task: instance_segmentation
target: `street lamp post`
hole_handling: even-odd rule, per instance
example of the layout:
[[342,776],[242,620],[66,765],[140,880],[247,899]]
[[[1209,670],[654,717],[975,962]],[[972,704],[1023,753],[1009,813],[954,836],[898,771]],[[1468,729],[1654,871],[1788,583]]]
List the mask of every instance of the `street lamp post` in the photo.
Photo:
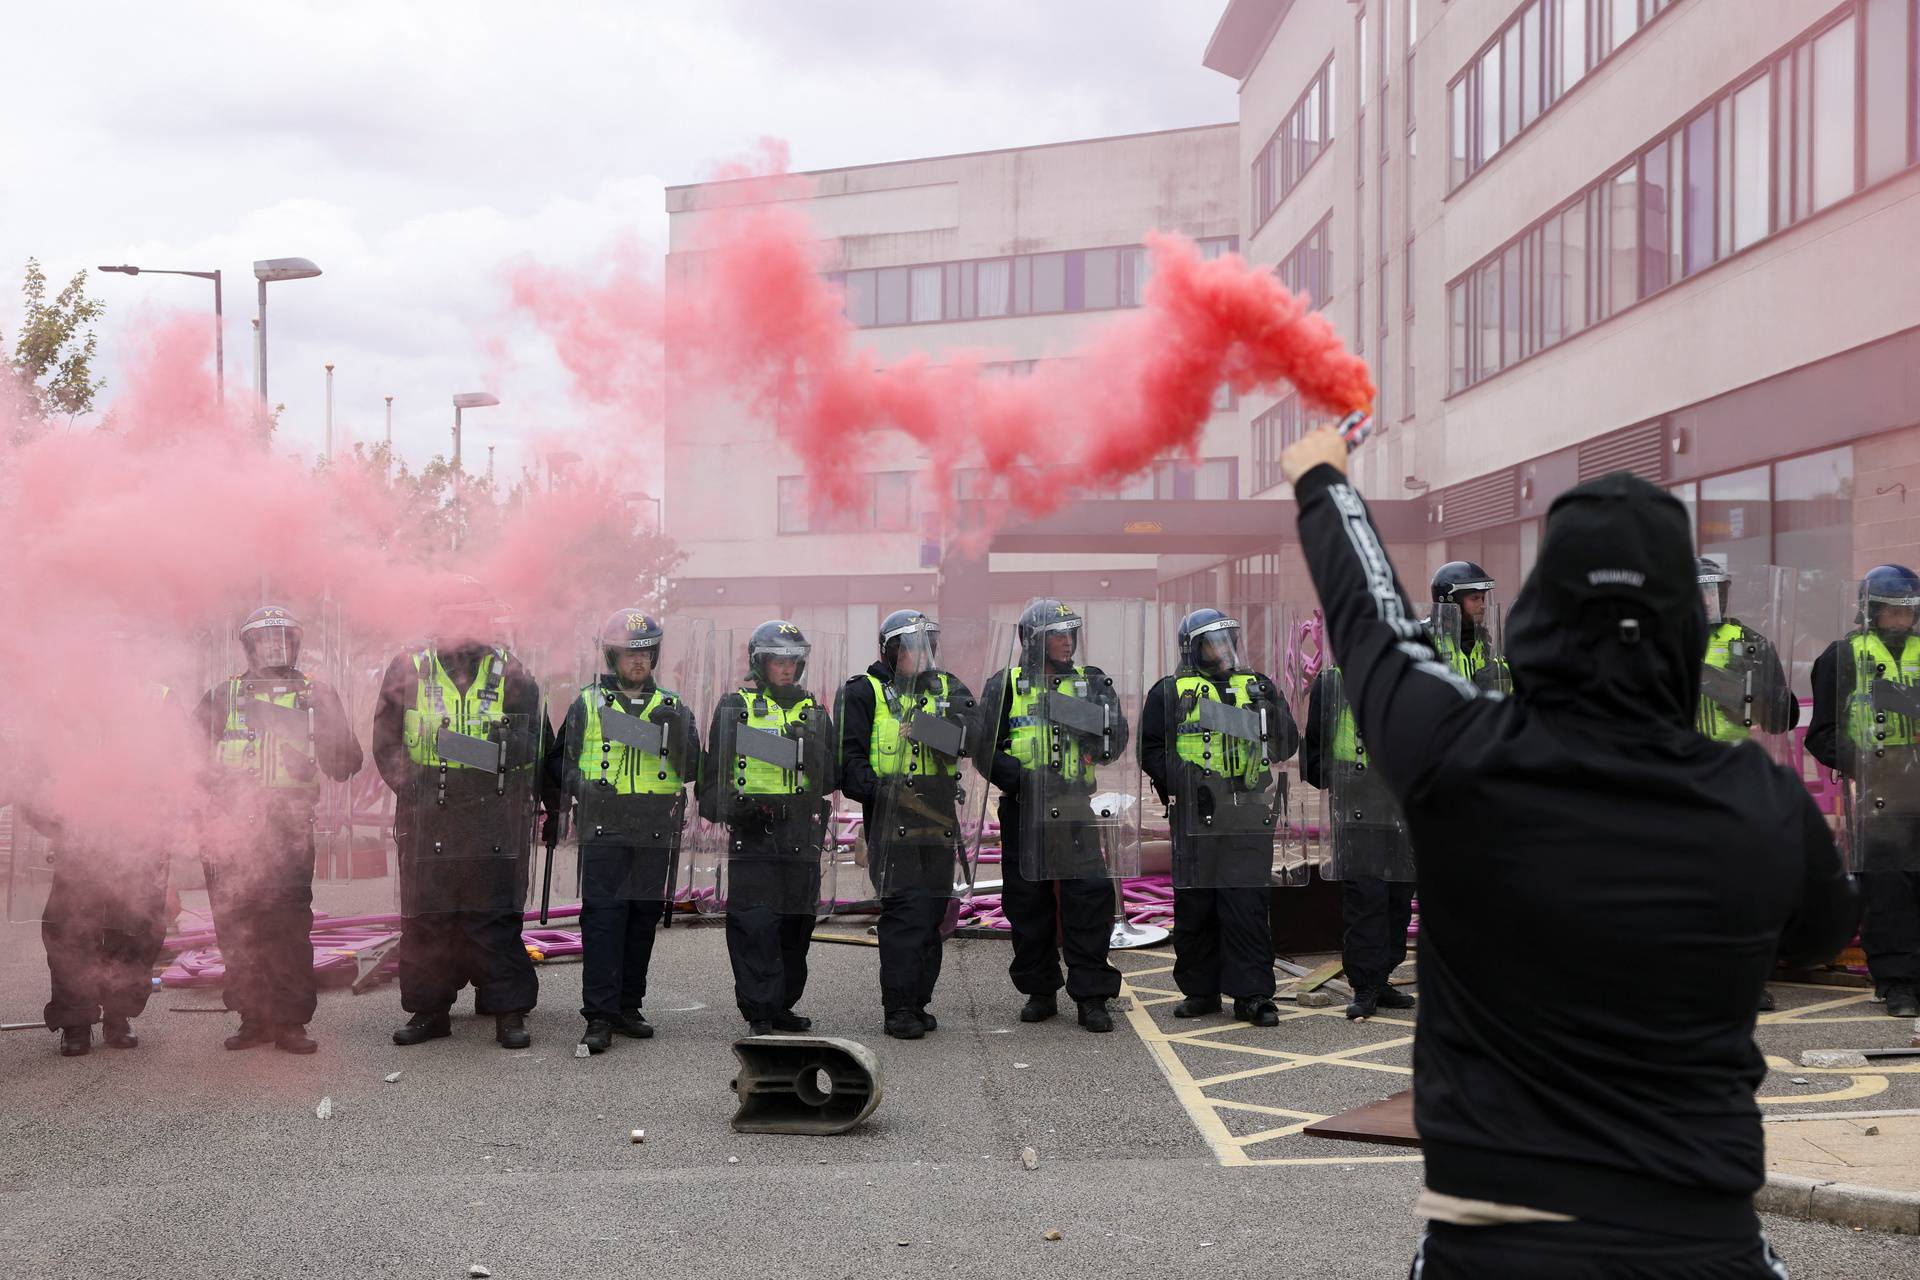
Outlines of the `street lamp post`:
[[392,448],[392,409],[393,395],[384,396],[386,411],[385,440],[385,449],[383,475],[390,475]]
[[220,271],[199,271],[141,268],[136,265],[99,265],[99,271],[136,276],[142,274],[173,274],[209,280],[213,283],[214,295],[216,353],[216,393],[218,403],[224,406],[224,330],[222,296],[222,275]]
[[331,464],[334,442],[333,423],[333,384],[334,364],[330,362],[325,365],[326,377],[325,422],[325,458]]
[[296,257],[255,261],[253,271],[258,283],[258,318],[255,337],[256,349],[256,381],[264,435],[268,415],[267,340],[266,307],[268,282],[313,278],[322,274],[321,269],[308,259]]
[[463,472],[462,463],[462,414],[465,409],[495,406],[501,403],[496,395],[485,392],[456,393],[453,398],[455,413],[453,433],[453,503],[455,510],[453,549],[458,550],[459,527],[458,520]]

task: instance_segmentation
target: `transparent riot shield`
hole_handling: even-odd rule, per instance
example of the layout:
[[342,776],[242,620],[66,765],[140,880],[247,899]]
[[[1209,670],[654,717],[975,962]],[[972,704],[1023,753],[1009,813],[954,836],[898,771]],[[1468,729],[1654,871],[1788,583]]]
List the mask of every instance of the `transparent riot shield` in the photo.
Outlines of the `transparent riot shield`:
[[1488,600],[1480,611],[1455,603],[1435,603],[1428,624],[1432,642],[1438,656],[1448,668],[1483,692],[1509,694],[1512,689],[1511,671],[1504,657],[1502,611],[1498,604]]
[[1373,764],[1344,691],[1342,673],[1336,667],[1322,672],[1321,732],[1322,772],[1328,783],[1325,808],[1329,844],[1323,879],[1370,879],[1410,882],[1416,879],[1413,853],[1400,807]]
[[0,806],[0,855],[5,867],[5,920],[10,923],[28,923],[42,920],[54,876],[56,856],[52,839],[30,822],[22,805]]
[[[1046,629],[1013,627],[1005,685],[1007,740],[1022,768],[1017,839],[1021,874],[1029,880],[1119,878],[1140,873],[1140,772],[1127,707],[1138,707],[1143,696],[1144,606],[1135,600],[1060,604],[1062,626]],[[1065,626],[1069,614],[1081,619],[1080,626]]]
[[1170,870],[1176,888],[1259,888],[1306,883],[1306,860],[1282,838],[1290,792],[1287,760],[1297,749],[1298,733],[1292,710],[1259,661],[1272,661],[1287,631],[1285,611],[1269,605],[1219,605],[1227,620],[1195,636],[1183,654],[1178,647],[1177,627],[1172,649],[1178,665],[1157,689],[1164,708],[1163,777],[1167,785],[1166,812],[1171,844]]
[[823,917],[831,908],[842,837],[835,823],[834,790],[836,740],[827,705],[814,691],[815,671],[845,671],[844,637],[812,635],[812,652],[794,690],[763,690],[749,673],[745,646],[750,632],[742,630],[727,634],[733,650],[717,660],[726,663],[708,733],[709,795],[701,805],[709,819],[700,828],[693,891],[698,909],[709,914],[738,909],[769,908],[778,914]]
[[1701,585],[1708,622],[1708,643],[1702,666],[1697,724],[1701,732],[1715,741],[1734,742],[1753,739],[1782,764],[1794,765],[1795,747],[1791,732],[1798,720],[1798,706],[1782,656],[1794,652],[1795,571],[1763,565],[1729,571],[1726,581]]
[[870,681],[875,707],[868,762],[877,780],[871,822],[864,832],[867,878],[878,896],[911,893],[947,898],[973,882],[980,825],[969,821],[968,796],[980,788],[971,760],[980,726],[976,691],[943,663],[950,635],[958,652],[971,653],[981,648],[962,633],[985,629],[961,622],[950,628],[928,621],[897,638],[899,656],[891,680],[867,674],[852,679]]
[[1842,803],[1847,863],[1853,873],[1920,872],[1920,637],[1912,629],[1920,601],[1920,592],[1888,594],[1885,583],[1855,583],[1848,592],[1856,627],[1838,641],[1835,666],[1838,750],[1843,778]]
[[584,690],[569,718],[567,781],[576,802],[575,823],[579,853],[579,878],[582,892],[601,900],[665,901],[674,883],[687,810],[687,783],[698,771],[697,729],[690,710],[675,693],[656,688],[649,696],[629,696],[606,679]]
[[537,804],[536,788],[542,736],[533,716],[505,715],[463,732],[445,725],[423,728],[420,749],[428,761],[412,764],[405,794],[399,798],[395,835],[400,853],[400,900],[402,915],[416,917],[452,912],[520,912],[528,898],[530,857]]

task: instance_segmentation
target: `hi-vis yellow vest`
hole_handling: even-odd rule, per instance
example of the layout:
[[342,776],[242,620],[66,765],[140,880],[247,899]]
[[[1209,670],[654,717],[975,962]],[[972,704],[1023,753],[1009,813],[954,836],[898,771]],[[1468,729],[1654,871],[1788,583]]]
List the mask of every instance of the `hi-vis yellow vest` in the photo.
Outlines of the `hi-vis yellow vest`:
[[443,762],[437,754],[436,735],[440,727],[480,739],[490,736],[492,727],[504,718],[506,659],[504,651],[493,649],[482,657],[473,680],[464,693],[457,686],[433,649],[425,649],[411,657],[418,681],[415,706],[404,713],[404,736],[410,759],[422,767],[470,768],[457,762]]
[[[294,777],[285,764],[274,733],[249,728],[245,718],[247,702],[267,702],[288,709],[297,707],[310,688],[304,677],[292,677],[281,691],[270,694],[255,692],[251,698],[243,696],[243,687],[249,682],[245,676],[233,676],[227,683],[227,717],[215,746],[216,761],[224,767],[252,775],[264,787],[276,790],[318,793],[319,779],[316,772],[304,780]],[[303,754],[311,748],[304,739],[294,747]],[[269,683],[256,679],[256,685]]]
[[[579,696],[585,708],[584,727],[577,759],[582,786],[604,783],[619,795],[649,794],[670,796],[680,791],[684,784],[671,758],[644,752],[605,737],[601,717],[602,706],[612,705],[612,694],[602,686],[596,685],[583,690]],[[658,688],[634,714],[643,721],[675,694]]]
[[938,715],[938,703],[950,698],[950,679],[945,673],[938,674],[938,689],[931,688],[903,700],[891,694],[890,686],[868,672],[867,678],[872,686],[875,704],[869,748],[869,764],[877,777],[906,776],[953,776],[957,771],[957,763],[903,736],[903,721],[895,710],[895,701],[903,701],[924,715]]
[[[1041,689],[1024,679],[1022,667],[1009,668],[1007,679],[1010,687],[1009,704],[1010,753],[1027,771],[1037,771],[1045,762],[1051,768],[1057,763],[1058,771],[1066,778],[1090,785],[1095,781],[1095,761],[1084,751],[1080,738],[1049,726],[1038,713]],[[1070,696],[1085,698],[1088,692],[1085,669],[1076,665],[1070,673],[1051,678],[1054,691]]]
[[[736,793],[750,795],[787,795],[811,792],[811,782],[803,771],[783,769],[756,758],[736,753],[731,782]],[[739,722],[744,726],[784,736],[799,737],[804,717],[817,714],[817,705],[810,694],[789,707],[783,707],[764,692],[744,688],[737,691],[746,708],[746,718]]]
[[1897,660],[1878,635],[1870,630],[1851,635],[1848,640],[1849,654],[1854,665],[1854,682],[1848,708],[1848,726],[1852,741],[1859,749],[1869,751],[1885,746],[1910,746],[1916,742],[1916,725],[1913,718],[1889,713],[1882,716],[1874,710],[1871,700],[1871,683],[1880,677],[1897,684],[1920,685],[1920,636],[1908,635]]
[[[1201,729],[1199,722],[1199,702],[1218,698],[1217,687],[1209,678],[1196,674],[1177,676],[1175,684],[1175,696],[1183,706],[1190,694],[1194,700],[1177,728],[1176,749],[1180,759],[1207,772],[1256,785],[1265,775],[1264,744],[1252,744],[1231,735],[1215,735]],[[1227,687],[1237,706],[1246,707],[1252,703],[1257,678],[1248,673],[1231,676]]]
[[[1747,725],[1731,717],[1718,703],[1702,694],[1698,724],[1702,733],[1713,741],[1730,743],[1747,740],[1751,735]],[[1731,644],[1745,632],[1745,628],[1736,622],[1724,622],[1711,631],[1703,662],[1704,666],[1722,670],[1727,668],[1731,660]]]
[[[1335,761],[1347,763],[1366,763],[1366,749],[1358,734],[1352,711],[1351,703],[1343,695],[1339,716],[1336,722],[1332,755]],[[1338,668],[1331,668],[1331,672],[1336,678],[1339,674]]]

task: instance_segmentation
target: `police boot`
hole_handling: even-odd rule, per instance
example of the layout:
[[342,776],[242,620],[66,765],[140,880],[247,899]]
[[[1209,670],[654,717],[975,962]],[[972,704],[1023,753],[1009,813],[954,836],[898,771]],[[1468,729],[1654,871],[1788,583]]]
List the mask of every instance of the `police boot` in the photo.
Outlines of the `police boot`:
[[1346,1006],[1345,1015],[1348,1020],[1368,1019],[1375,1015],[1379,998],[1378,988],[1369,987],[1355,988],[1354,999]]
[[592,1055],[602,1053],[610,1049],[614,1025],[606,1019],[594,1019],[588,1021],[586,1029],[579,1042],[587,1048]]
[[1055,1017],[1058,1012],[1058,997],[1052,993],[1030,995],[1019,1013],[1019,1020],[1025,1023],[1036,1023]]
[[1770,988],[1763,987],[1757,1005],[1758,1011],[1763,1012],[1773,1011],[1777,1009],[1777,1000]]
[[1234,1002],[1234,1018],[1261,1027],[1272,1027],[1278,1025],[1279,1018],[1276,1004],[1270,999],[1259,997],[1255,998],[1236,998]]
[[777,1031],[792,1033],[802,1033],[810,1030],[812,1025],[811,1019],[794,1013],[790,1009],[777,1012],[771,1018],[772,1027]]
[[774,1027],[771,1021],[763,1019],[750,1020],[748,1032],[750,1036],[764,1036],[773,1034]]
[[1888,985],[1886,1000],[1886,1012],[1888,1016],[1899,1018],[1913,1018],[1920,1017],[1920,996],[1914,985],[1894,983]]
[[61,1041],[59,1051],[61,1056],[83,1056],[89,1053],[91,1042],[91,1025],[60,1027]]
[[1104,999],[1090,999],[1077,1001],[1079,1025],[1090,1032],[1100,1033],[1111,1032],[1113,1028],[1113,1021]]
[[932,1032],[936,1030],[938,1025],[936,1017],[922,1005],[917,1007],[914,1011],[926,1032]]
[[316,1041],[308,1036],[304,1025],[284,1025],[277,1028],[274,1039],[275,1046],[283,1052],[299,1055],[310,1055],[316,1053],[319,1047]]
[[638,1007],[624,1010],[613,1024],[613,1031],[628,1038],[642,1039],[652,1038],[656,1030],[643,1016]]
[[132,1030],[129,1018],[113,1015],[106,1015],[102,1022],[103,1041],[110,1047],[124,1050],[136,1048],[139,1043],[139,1038]]
[[884,1033],[889,1037],[906,1040],[917,1040],[924,1036],[926,1028],[921,1019],[911,1010],[899,1009],[886,1014],[884,1025]]
[[249,1021],[244,1016],[237,1032],[224,1040],[224,1047],[229,1050],[243,1050],[271,1043],[274,1038],[274,1030],[270,1025],[262,1022]]
[[1180,1019],[1191,1019],[1219,1012],[1222,1006],[1220,998],[1216,995],[1210,997],[1190,996],[1180,1001],[1173,1009],[1173,1017]]
[[532,1043],[526,1026],[524,1013],[508,1013],[496,1016],[496,1039],[503,1048],[514,1050],[527,1048]]
[[437,1013],[423,1012],[415,1013],[406,1025],[394,1031],[391,1037],[394,1044],[404,1047],[417,1045],[433,1039],[448,1037],[451,1033],[450,1018],[446,1010]]
[[1407,1009],[1416,1007],[1416,998],[1387,983],[1376,991],[1376,1005],[1382,1009]]

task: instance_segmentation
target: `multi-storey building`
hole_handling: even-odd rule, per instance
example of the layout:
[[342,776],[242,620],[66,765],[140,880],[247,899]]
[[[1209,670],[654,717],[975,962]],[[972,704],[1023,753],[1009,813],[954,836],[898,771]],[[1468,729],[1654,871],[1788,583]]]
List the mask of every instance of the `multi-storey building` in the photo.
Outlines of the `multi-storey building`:
[[[1740,565],[1774,563],[1801,570],[1799,670],[1836,627],[1844,582],[1876,562],[1920,555],[1920,5],[1893,0],[1230,0],[1203,61],[1240,82],[1241,240],[1247,255],[1310,290],[1377,375],[1382,433],[1358,454],[1357,478],[1369,494],[1424,502],[1428,563],[1400,565],[1408,578],[1448,558],[1473,558],[1512,585],[1531,564],[1550,499],[1578,480],[1623,467],[1668,486],[1692,507],[1700,550]],[[1247,400],[1249,495],[1285,496],[1272,460],[1313,418],[1286,394]],[[1292,591],[1281,552],[1239,568]]]
[[[1238,249],[1237,126],[1223,125],[813,172],[805,210],[830,250],[832,280],[842,288],[859,343],[883,364],[912,353],[985,352],[991,372],[1021,377],[1041,361],[1069,356],[1092,327],[1141,302],[1147,264],[1141,237],[1153,228],[1184,232],[1210,256]],[[804,466],[776,422],[716,397],[671,405],[667,441],[667,528],[687,555],[676,586],[684,610],[736,628],[781,615],[823,632],[848,634],[861,661],[880,618],[898,606],[932,607],[951,540],[939,522],[944,502],[925,488],[926,455],[900,435],[865,456],[832,461],[857,472],[862,502],[854,511],[824,515],[809,502]],[[1153,595],[1156,556],[1116,550],[994,552],[986,569],[995,614],[1008,617],[1030,595],[1054,594],[1073,599]],[[1118,499],[1229,500],[1245,491],[1246,441],[1232,396],[1223,389],[1197,460],[1168,459]],[[708,187],[670,188],[669,288],[683,278],[691,235]],[[956,499],[974,498],[975,477],[960,474]]]

